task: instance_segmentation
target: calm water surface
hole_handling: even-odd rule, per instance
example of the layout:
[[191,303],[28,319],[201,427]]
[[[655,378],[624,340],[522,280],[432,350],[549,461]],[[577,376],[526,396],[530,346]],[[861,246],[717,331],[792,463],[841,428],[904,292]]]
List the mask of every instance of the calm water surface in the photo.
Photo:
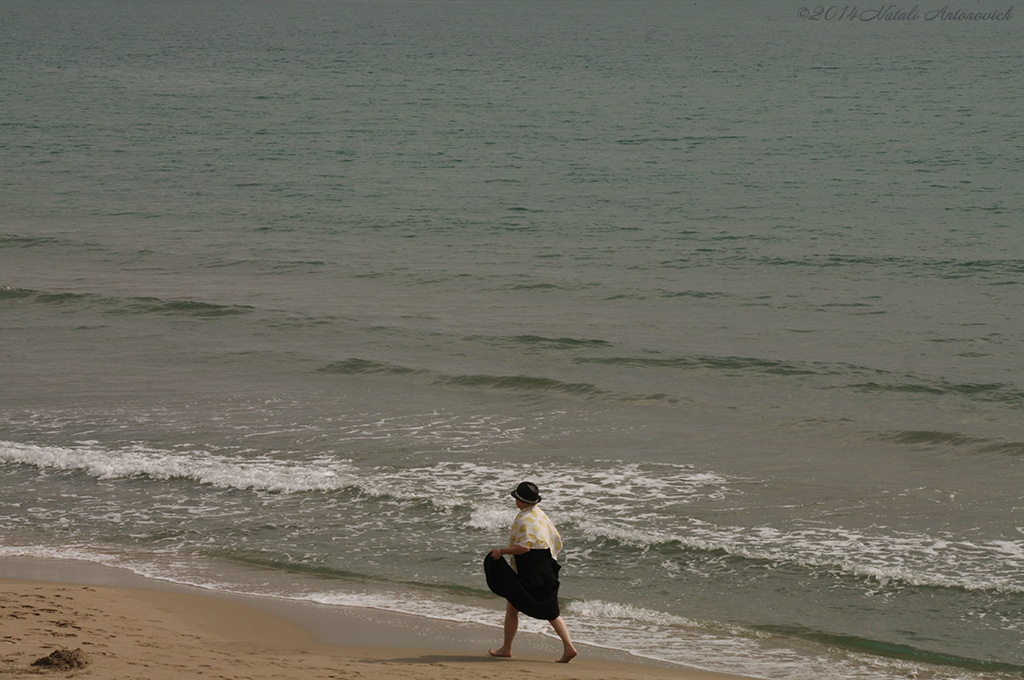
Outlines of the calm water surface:
[[479,564],[486,550],[502,543],[514,510],[506,493],[523,478],[537,481],[564,539],[563,608],[576,639],[687,665],[770,678],[1009,678],[1023,675],[1024,523],[1022,495],[1024,348],[1019,331],[1024,273],[1020,22],[804,21],[793,3],[255,0],[240,2],[12,2],[0,9],[0,455],[2,554],[76,557],[202,586],[499,625],[502,605],[486,591]]

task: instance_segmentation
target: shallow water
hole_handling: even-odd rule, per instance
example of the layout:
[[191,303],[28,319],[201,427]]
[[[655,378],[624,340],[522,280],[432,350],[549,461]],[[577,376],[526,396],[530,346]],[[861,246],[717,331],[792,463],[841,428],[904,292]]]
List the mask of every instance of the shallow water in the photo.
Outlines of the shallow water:
[[506,493],[525,477],[537,481],[566,542],[562,596],[576,638],[685,664],[774,678],[996,678],[1022,674],[1021,410],[1024,405],[1020,333],[1021,235],[1019,23],[809,23],[790,6],[736,1],[703,7],[668,2],[373,2],[264,0],[244,3],[11,3],[2,11],[4,119],[0,124],[0,335],[0,473],[5,479],[3,553],[80,557],[183,583],[486,622],[496,613],[478,566],[484,551],[503,542],[513,511]]

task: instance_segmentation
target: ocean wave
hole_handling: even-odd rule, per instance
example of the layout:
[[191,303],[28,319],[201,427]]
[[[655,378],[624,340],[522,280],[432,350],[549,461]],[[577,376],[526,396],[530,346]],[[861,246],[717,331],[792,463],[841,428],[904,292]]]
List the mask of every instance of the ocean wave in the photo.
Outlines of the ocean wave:
[[974,401],[997,403],[1014,408],[1024,408],[1024,392],[1014,385],[1003,383],[956,383],[940,379],[932,379],[916,376],[902,375],[887,382],[871,381],[864,383],[850,383],[845,388],[863,392],[921,394],[937,396],[954,396],[961,397]]
[[0,235],[0,248],[12,248],[22,249],[39,248],[43,249],[68,248],[78,251],[85,250],[98,250],[102,248],[97,244],[50,236],[29,236],[9,233]]
[[590,383],[567,383],[559,380],[539,377],[523,376],[465,375],[460,376],[443,376],[434,381],[436,385],[442,385],[480,389],[487,389],[542,392],[558,392],[578,396],[589,396],[610,395],[610,391],[601,389]]
[[542,282],[541,283],[523,284],[515,284],[507,286],[508,290],[521,291],[562,291],[566,288],[555,284]]
[[823,527],[734,526],[696,519],[685,512],[690,504],[720,503],[741,492],[743,481],[681,465],[595,461],[584,463],[444,462],[415,467],[363,466],[327,456],[289,461],[262,455],[249,458],[196,451],[171,451],[136,445],[110,450],[91,442],[62,447],[0,441],[0,461],[53,470],[77,471],[102,480],[147,478],[158,481],[181,479],[216,488],[285,494],[346,492],[355,495],[359,502],[384,503],[402,508],[392,521],[416,526],[432,513],[457,513],[467,530],[500,534],[510,522],[506,491],[523,479],[545,479],[546,506],[555,521],[577,535],[577,550],[586,551],[601,546],[632,560],[651,553],[680,564],[717,564],[724,558],[737,561],[732,568],[772,570],[788,564],[803,572],[857,580],[866,590],[924,587],[1011,594],[1024,594],[1024,541],[1007,540],[971,541],[961,536]]
[[[724,555],[768,570],[787,564],[814,573],[842,574],[855,579],[866,579],[872,588],[907,586],[1022,595],[1024,589],[1020,576],[1024,569],[1024,541],[999,540],[971,542],[951,536],[854,531],[838,527],[784,530],[773,527],[733,527],[690,519],[686,525],[664,528],[638,527],[623,520],[593,519],[581,515],[574,518],[577,527],[589,541],[610,541],[643,552],[655,550],[682,560],[687,552],[700,560],[716,561]],[[992,564],[1001,565],[993,571]]]
[[223,305],[191,300],[164,300],[156,298],[130,298],[122,313],[139,313],[180,314],[199,318],[229,316],[247,314],[253,311],[253,307],[242,305]]
[[900,431],[881,434],[880,438],[904,444],[918,445],[918,444],[931,446],[938,445],[973,446],[989,440],[982,440],[957,433],[934,431],[918,431]]
[[889,432],[880,434],[878,438],[906,445],[927,447],[946,446],[951,446],[983,453],[993,453],[1017,456],[1024,455],[1024,442],[1016,441],[974,437],[955,432],[915,430]]
[[15,301],[25,304],[56,305],[82,305],[104,314],[114,315],[159,314],[181,315],[199,318],[204,318],[247,314],[253,311],[253,307],[242,305],[224,305],[192,300],[168,300],[152,297],[131,297],[125,298],[105,296],[88,293],[54,292],[33,290],[3,286],[0,290],[0,301],[7,300]]
[[[578,516],[592,516],[596,508],[610,508],[609,520],[618,512],[627,513],[640,502],[649,508],[676,508],[702,498],[719,498],[729,486],[726,477],[671,464],[641,464],[618,461],[598,461],[587,465],[448,462],[412,467],[376,466],[359,467],[350,461],[327,457],[290,461],[261,456],[249,458],[196,451],[174,451],[136,445],[111,450],[88,441],[72,446],[48,446],[0,441],[0,461],[30,465],[43,469],[78,471],[100,479],[121,479],[145,476],[157,480],[185,479],[220,488],[288,493],[351,490],[376,498],[386,497],[414,503],[428,503],[445,511],[460,506],[470,511],[468,525],[489,530],[505,528],[509,520],[506,493],[524,478],[544,478],[555,500],[557,513],[569,521]],[[493,490],[487,494],[481,500],[481,489]]]
[[464,339],[468,341],[482,341],[488,344],[500,344],[518,347],[528,347],[533,346],[548,347],[558,349],[568,349],[602,347],[611,347],[612,343],[605,340],[567,337],[550,337],[534,335],[516,335],[512,336],[469,336]]
[[887,268],[897,269],[915,277],[935,277],[945,279],[953,279],[1001,276],[1015,276],[1024,274],[1024,260],[1011,258],[967,259],[898,256],[847,255],[831,254],[829,255],[815,255],[799,258],[775,256],[759,256],[741,257],[757,264],[774,267],[805,267],[812,268],[869,267],[875,270],[881,270]]
[[710,369],[726,371],[750,371],[774,375],[824,375],[836,373],[838,369],[827,364],[796,363],[752,357],[722,356],[703,356],[655,358],[651,357],[593,357],[574,359],[577,364],[601,364],[645,368],[663,369],[668,368],[685,370],[698,369]]
[[[590,400],[614,402],[663,402],[667,404],[690,403],[689,398],[662,392],[649,393],[620,391],[606,388],[591,382],[569,382],[550,377],[531,375],[459,374],[439,373],[426,369],[355,357],[326,364],[314,370],[318,373],[352,376],[368,375],[391,376],[423,376],[432,386],[456,389],[519,392],[539,394],[558,394]],[[615,360],[577,359],[578,363],[615,363]],[[650,367],[656,367],[657,363],[649,363]]]
[[424,371],[383,362],[357,358],[351,358],[341,361],[332,363],[317,369],[318,373],[348,375],[373,374],[405,375],[423,373]]
[[[290,494],[317,492],[351,491],[376,499],[390,498],[414,504],[425,503],[444,511],[461,504],[472,505],[478,497],[481,484],[511,489],[523,473],[522,468],[490,468],[469,463],[441,464],[427,468],[358,467],[350,461],[326,456],[294,461],[276,459],[266,455],[253,456],[216,454],[202,451],[178,451],[133,445],[111,450],[93,442],[84,442],[71,446],[48,446],[0,441],[0,462],[30,465],[42,469],[78,471],[98,479],[111,480],[145,477],[159,481],[182,479],[217,488]],[[506,526],[508,507],[504,507],[499,526]]]
[[55,293],[3,286],[0,289],[0,300],[20,301],[32,304],[70,304],[101,299],[91,294],[63,293]]
[[318,460],[311,463],[292,463],[263,456],[242,461],[230,457],[206,453],[182,453],[136,445],[111,451],[92,443],[84,443],[71,447],[42,446],[0,441],[0,461],[32,465],[41,468],[83,472],[99,479],[119,479],[145,476],[156,480],[189,479],[214,487],[289,493],[312,491],[332,491],[356,486],[359,480],[348,462],[329,459]]
[[[810,386],[815,389],[842,390],[865,393],[917,394],[930,397],[947,397],[998,404],[1011,408],[1024,408],[1024,392],[1011,383],[983,383],[955,382],[939,378],[894,372],[841,362],[803,362],[758,357],[729,355],[659,356],[587,356],[583,351],[590,349],[597,351],[612,346],[603,340],[533,336],[513,336],[505,338],[487,338],[472,336],[467,340],[482,339],[490,343],[499,342],[546,349],[581,350],[569,360],[574,364],[619,367],[630,369],[666,371],[709,371],[724,377],[769,376],[785,379],[818,379]],[[648,393],[618,390],[595,382],[571,382],[541,375],[452,374],[358,357],[353,357],[322,366],[316,372],[347,375],[378,374],[398,376],[419,375],[428,376],[433,385],[459,388],[565,394],[570,396],[609,401],[661,401],[675,403],[689,401],[685,397],[664,392]]]
[[569,604],[569,608],[573,613],[582,617],[597,617],[605,619],[616,619],[635,623],[652,624],[660,626],[697,628],[706,627],[706,623],[656,610],[649,609],[633,605],[595,599],[574,601]]
[[659,398],[663,395],[638,395],[618,394],[589,383],[571,383],[551,378],[523,375],[499,375],[477,374],[456,375],[435,373],[427,370],[361,358],[351,358],[331,363],[316,369],[318,373],[346,375],[363,375],[374,374],[398,376],[423,375],[428,376],[432,386],[480,390],[493,390],[544,393],[560,393],[572,396],[592,398],[596,397],[623,400]]

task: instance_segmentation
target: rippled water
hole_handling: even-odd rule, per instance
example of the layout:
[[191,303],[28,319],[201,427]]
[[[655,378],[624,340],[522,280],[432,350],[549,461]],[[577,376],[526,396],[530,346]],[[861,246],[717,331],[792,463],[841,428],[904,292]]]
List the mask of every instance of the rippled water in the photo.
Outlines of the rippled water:
[[7,3],[0,26],[4,100],[0,128],[0,459],[3,553],[79,557],[196,585],[499,624],[501,604],[485,591],[479,563],[487,549],[503,542],[512,513],[507,491],[525,477],[537,482],[566,542],[562,594],[575,638],[689,665],[774,678],[991,678],[1020,676],[1024,552],[1021,477],[1024,353],[1019,332],[1022,212],[1019,24],[809,23],[787,4],[731,3],[269,0],[212,4],[175,1],[144,3]]

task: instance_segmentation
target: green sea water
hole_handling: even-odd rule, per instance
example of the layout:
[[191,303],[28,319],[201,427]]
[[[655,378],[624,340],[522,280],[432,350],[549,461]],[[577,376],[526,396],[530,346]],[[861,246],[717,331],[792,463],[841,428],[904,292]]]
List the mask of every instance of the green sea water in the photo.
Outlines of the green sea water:
[[538,483],[565,541],[562,595],[575,638],[687,665],[772,678],[1019,678],[1024,554],[1021,479],[1024,350],[1019,331],[1024,274],[1020,22],[977,20],[911,20],[802,18],[800,3],[562,0],[309,0],[10,2],[0,12],[0,554],[78,557],[180,582],[343,605],[374,606],[457,620],[500,623],[500,605],[485,590],[479,559],[503,540],[512,514],[507,492],[526,477]]

